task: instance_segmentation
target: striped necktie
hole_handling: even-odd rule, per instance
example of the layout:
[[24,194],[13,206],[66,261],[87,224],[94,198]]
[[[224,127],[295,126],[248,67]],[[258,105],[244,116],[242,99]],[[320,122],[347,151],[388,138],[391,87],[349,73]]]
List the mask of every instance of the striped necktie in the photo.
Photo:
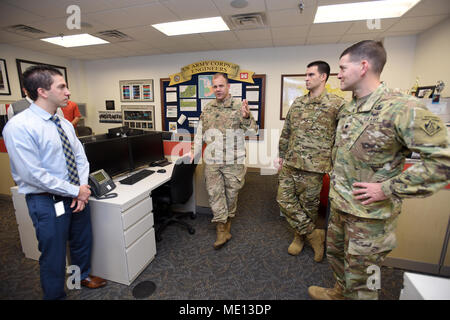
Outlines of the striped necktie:
[[63,151],[65,156],[66,164],[68,170],[69,176],[69,182],[74,185],[80,185],[80,183],[74,155],[69,142],[68,138],[61,125],[60,120],[55,114],[49,119],[54,122],[57,127],[58,133],[59,133],[62,144]]

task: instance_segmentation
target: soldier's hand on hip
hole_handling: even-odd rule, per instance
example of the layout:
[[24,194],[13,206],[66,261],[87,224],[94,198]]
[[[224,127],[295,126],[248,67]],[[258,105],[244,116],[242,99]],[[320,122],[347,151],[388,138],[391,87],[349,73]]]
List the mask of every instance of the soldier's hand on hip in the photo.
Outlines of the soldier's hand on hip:
[[382,192],[381,183],[371,183],[357,182],[353,183],[353,187],[358,189],[354,189],[352,193],[357,200],[361,200],[363,205],[366,205],[374,202],[381,201],[387,199],[386,195]]
[[248,118],[250,113],[249,109],[248,102],[245,98],[242,103],[241,109],[241,113],[243,118]]

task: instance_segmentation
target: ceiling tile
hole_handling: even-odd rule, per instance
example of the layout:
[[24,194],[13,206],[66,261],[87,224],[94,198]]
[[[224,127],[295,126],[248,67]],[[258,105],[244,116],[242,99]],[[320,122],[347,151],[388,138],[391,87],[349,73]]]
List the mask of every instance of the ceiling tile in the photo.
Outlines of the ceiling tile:
[[168,9],[159,3],[149,3],[151,4],[111,10],[88,14],[88,16],[112,28],[123,28],[137,26],[141,26],[178,20],[178,17]]
[[24,24],[35,21],[41,20],[42,16],[35,14],[29,12],[8,4],[0,2],[0,27],[4,27],[19,24]]
[[[295,9],[299,11],[298,6],[300,2],[299,0],[266,0],[266,6],[269,11],[288,9]],[[316,7],[317,0],[303,0],[304,7]]]
[[422,0],[418,4],[407,12],[401,17],[414,17],[418,16],[437,15],[450,14],[450,0]]
[[373,0],[336,0],[317,0],[317,5],[320,6],[329,5],[340,4],[358,2],[364,2],[375,1]]
[[[204,18],[216,16],[220,16],[221,14],[214,3],[210,0],[188,0],[190,1],[182,0],[162,0],[159,2],[176,14],[180,19],[185,20],[191,19]],[[201,10],[198,9],[201,8]]]
[[269,25],[273,27],[291,26],[306,25],[313,23],[315,9],[309,8],[305,8],[302,14],[297,10],[287,9],[289,10],[269,11],[268,16]]
[[437,16],[431,16],[417,17],[403,18],[387,30],[388,31],[396,32],[397,31],[409,31],[413,30],[422,31],[430,28],[448,17],[447,15],[441,15]]
[[351,27],[352,26],[352,22],[338,22],[334,23],[327,23],[313,24],[310,29],[309,34],[309,36],[317,37],[318,36],[329,36],[342,35],[346,33]]
[[352,25],[349,30],[347,30],[346,34],[350,34],[371,33],[377,33],[385,31],[392,26],[397,22],[400,21],[400,18],[392,18],[388,19],[381,19],[379,20],[379,24],[378,26],[377,22],[371,19],[368,21],[366,20],[362,21],[358,21],[352,22]]
[[261,29],[245,30],[234,31],[239,40],[246,41],[248,41],[271,40],[272,38],[271,34],[270,29],[266,28],[265,29]]
[[282,38],[284,39],[278,38],[274,38],[273,41],[274,46],[295,46],[304,45],[306,42],[306,37],[302,37],[298,38],[290,37],[292,38]]
[[306,43],[307,45],[316,44],[329,44],[338,43],[341,37],[339,36],[319,36],[317,37],[308,37]]
[[31,39],[26,37],[18,35],[14,33],[0,30],[0,43],[10,43],[14,44],[14,43],[22,41],[28,41]]
[[272,28],[272,35],[273,39],[280,39],[293,38],[306,37],[308,33],[309,29],[309,26],[293,26],[291,27],[276,27]]
[[381,33],[379,32],[377,33],[370,33],[352,34],[348,34],[343,36],[339,41],[339,43],[355,43],[364,40],[381,40]]
[[68,29],[66,25],[66,18],[42,19],[41,21],[30,23],[28,25],[53,35],[61,35],[59,34],[69,35],[85,33],[93,34],[100,31],[107,30],[108,28],[107,26],[96,21],[84,15],[81,22],[89,23],[89,26],[81,26],[81,29]]
[[271,40],[249,40],[245,41],[241,41],[241,48],[256,48],[269,47],[273,47],[273,44]]
[[221,14],[225,16],[239,14],[251,13],[258,12],[262,12],[266,11],[265,2],[264,0],[247,0],[248,2],[248,6],[244,8],[240,9],[234,8],[230,5],[231,1],[232,0],[212,0],[213,2],[219,10]]
[[224,41],[222,42],[213,42],[211,43],[215,50],[227,50],[242,49],[243,47],[243,46],[240,41]]
[[14,43],[14,46],[18,46],[24,48],[40,51],[49,51],[61,48],[62,47],[54,44],[53,44],[40,40],[28,40],[30,41],[26,41],[18,42]]
[[[303,0],[305,8],[301,15],[298,6],[299,0],[248,0],[248,7],[241,9],[231,8],[230,0],[58,0],[0,0],[0,39],[0,43],[15,45],[20,42],[23,48],[66,57],[87,59],[120,57],[205,50],[217,50],[330,43],[355,42],[363,38],[379,38],[389,36],[404,36],[417,34],[450,17],[450,0],[423,0],[401,18],[381,20],[381,29],[368,30],[366,21],[359,21],[312,25],[317,5],[355,2],[355,0]],[[232,14],[264,12],[267,19],[267,28],[207,33],[192,35],[168,37],[150,26],[156,23],[220,15],[227,19]],[[25,24],[54,35],[84,33],[95,34],[100,31],[116,29],[131,37],[134,41],[114,42],[114,46],[96,46],[79,50],[75,48],[68,49],[32,39],[41,35],[23,35],[7,32],[1,29],[14,24]],[[68,30],[66,24],[68,15],[66,11],[67,7],[73,4],[79,5],[81,10],[81,21],[89,24],[93,27],[84,27],[80,30]]]
[[223,31],[221,32],[216,32],[202,33],[201,36],[209,42],[212,43],[229,42],[234,41],[238,41],[238,39],[233,31]]

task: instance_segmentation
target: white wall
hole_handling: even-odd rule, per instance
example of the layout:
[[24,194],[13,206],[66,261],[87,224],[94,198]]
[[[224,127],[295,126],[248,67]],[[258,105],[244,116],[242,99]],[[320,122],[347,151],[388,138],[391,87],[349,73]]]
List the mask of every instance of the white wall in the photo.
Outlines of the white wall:
[[[0,98],[0,100],[13,100],[20,99],[20,90],[15,62],[16,58],[53,64],[67,67],[69,80],[69,88],[72,93],[72,100],[87,103],[88,110],[86,125],[91,126],[95,133],[104,133],[109,128],[117,126],[113,124],[99,124],[98,119],[98,111],[105,110],[105,100],[115,100],[116,110],[121,110],[119,80],[148,79],[154,79],[155,103],[156,130],[161,130],[161,107],[159,78],[166,78],[171,74],[180,72],[181,67],[196,62],[206,60],[221,60],[238,64],[242,69],[251,70],[258,74],[266,74],[265,128],[279,130],[271,142],[267,135],[264,144],[274,146],[275,152],[278,141],[278,136],[283,126],[283,121],[279,120],[281,87],[281,74],[304,73],[308,63],[314,60],[325,60],[330,64],[332,73],[338,73],[338,58],[342,51],[352,43],[305,46],[214,51],[109,59],[89,61],[84,61],[62,58],[7,45],[0,45],[1,58],[6,58],[12,95]],[[434,60],[419,58],[415,55],[417,36],[412,36],[385,38],[384,44],[388,54],[388,61],[381,78],[391,87],[406,90],[410,88],[415,78],[413,66]],[[255,146],[261,147],[261,143],[250,142],[251,153],[255,152]],[[428,47],[423,38],[418,46],[422,52],[424,47]],[[439,31],[436,41],[440,39],[445,32]],[[440,48],[439,44],[432,42],[433,48]],[[126,103],[140,105],[144,103]],[[435,49],[427,49],[433,51],[439,51]]]
[[416,53],[413,70],[414,73],[412,78],[419,77],[419,85],[424,86],[435,85],[438,80],[442,80],[446,85],[446,86],[442,94],[443,97],[450,97],[450,21],[450,17],[442,22],[419,35],[417,40]]
[[[154,79],[156,129],[161,131],[161,107],[159,78],[168,78],[170,74],[178,73],[183,66],[196,62],[206,60],[220,60],[238,64],[242,69],[251,70],[258,74],[266,74],[265,128],[280,130],[272,142],[267,138],[264,144],[277,146],[279,134],[283,126],[283,121],[279,120],[280,109],[281,79],[282,74],[304,73],[308,63],[314,60],[325,60],[330,64],[332,73],[337,73],[339,56],[343,50],[351,44],[329,44],[323,45],[249,49],[187,53],[87,61],[85,64],[89,111],[87,125],[91,126],[96,133],[102,133],[117,125],[105,124],[98,123],[98,110],[105,110],[105,100],[115,100],[116,110],[120,110],[120,101],[119,80],[148,79]],[[409,88],[412,76],[411,72],[414,59],[415,36],[385,38],[385,46],[388,53],[388,63],[383,74],[383,79],[389,86],[405,90]],[[250,142],[251,153],[255,152],[255,142]],[[144,103],[133,103],[137,105]]]

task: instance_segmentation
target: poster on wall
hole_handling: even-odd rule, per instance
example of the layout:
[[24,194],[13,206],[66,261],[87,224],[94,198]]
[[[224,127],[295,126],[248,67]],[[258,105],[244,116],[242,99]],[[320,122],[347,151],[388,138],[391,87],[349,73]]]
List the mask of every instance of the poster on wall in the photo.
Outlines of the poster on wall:
[[28,61],[26,60],[16,59],[16,63],[19,77],[19,81],[21,89],[21,93],[23,98],[25,97],[25,93],[23,91],[24,85],[23,87],[22,76],[23,72],[24,72],[30,67],[40,65],[44,65],[49,66],[55,68],[62,73],[63,76],[66,82],[67,86],[69,86],[67,75],[67,71],[66,67],[53,65],[40,62]]
[[6,60],[2,59],[0,59],[0,95],[10,95],[11,93],[9,85],[9,81],[8,76],[6,65]]
[[154,102],[154,94],[153,79],[146,79],[144,80],[123,80],[119,81],[120,94],[122,102]]
[[212,84],[213,75],[199,75],[198,78],[198,87],[199,97],[197,98],[202,99],[215,98],[215,97],[213,89]]
[[98,111],[99,115],[99,122],[102,123],[122,123],[122,112],[118,111]]

